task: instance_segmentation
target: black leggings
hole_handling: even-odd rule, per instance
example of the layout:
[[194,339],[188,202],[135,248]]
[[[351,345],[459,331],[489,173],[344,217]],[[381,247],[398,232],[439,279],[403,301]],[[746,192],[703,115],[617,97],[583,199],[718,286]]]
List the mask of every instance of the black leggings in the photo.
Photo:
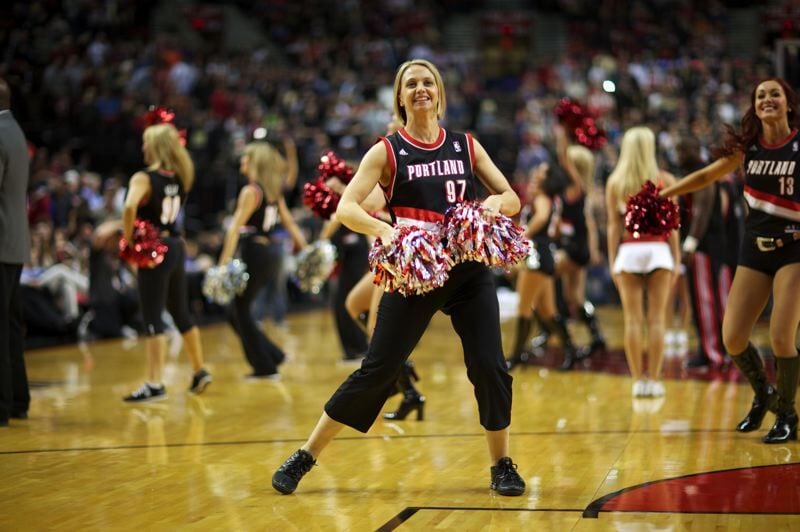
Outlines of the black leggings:
[[435,312],[441,310],[450,316],[455,330],[461,340],[468,378],[472,382],[478,405],[481,426],[494,432],[510,425],[512,397],[512,377],[508,374],[502,351],[498,303],[493,279],[488,267],[474,262],[459,264],[451,270],[449,279],[444,286],[422,296],[405,297],[397,293],[385,294],[380,303],[375,330],[365,358],[360,368],[350,375],[334,394],[325,406],[325,412],[333,419],[362,432],[367,432],[394,388],[398,376],[406,360],[423,334]]
[[282,243],[262,244],[249,237],[244,237],[240,244],[240,258],[247,266],[249,277],[247,287],[243,293],[235,297],[229,311],[229,322],[239,336],[246,357],[255,375],[267,375],[277,373],[277,364],[283,360],[285,353],[267,338],[252,312],[252,302],[262,288],[280,275],[283,261]]
[[340,230],[333,240],[336,244],[339,263],[340,267],[337,287],[333,296],[333,304],[335,321],[339,338],[346,358],[355,358],[363,356],[367,349],[368,344],[365,332],[358,325],[348,313],[345,304],[348,293],[360,280],[368,268],[368,262],[369,244],[363,235],[346,230]]
[[153,268],[138,268],[138,280],[141,309],[146,335],[155,335],[162,334],[165,329],[162,314],[165,308],[169,311],[180,333],[184,333],[193,327],[195,323],[189,311],[186,275],[184,266],[186,254],[185,243],[181,237],[164,237],[160,239],[169,247],[162,263]]

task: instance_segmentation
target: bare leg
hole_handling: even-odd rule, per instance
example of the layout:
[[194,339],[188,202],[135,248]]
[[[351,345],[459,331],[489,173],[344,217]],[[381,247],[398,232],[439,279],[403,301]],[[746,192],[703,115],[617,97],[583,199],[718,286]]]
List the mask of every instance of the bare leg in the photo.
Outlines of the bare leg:
[[165,362],[167,346],[166,345],[166,338],[164,334],[160,334],[155,336],[150,336],[146,338],[145,343],[148,361],[147,368],[147,381],[154,384],[162,384],[163,370]]
[[194,372],[196,372],[204,367],[204,359],[198,326],[194,326],[182,334],[184,345],[189,357]]
[[650,378],[656,380],[660,378],[663,361],[664,337],[668,300],[674,284],[673,272],[666,270],[658,270],[648,275],[647,280],[648,307],[647,311],[648,333],[648,370]]
[[314,459],[317,459],[319,455],[335,436],[341,431],[344,426],[343,424],[332,419],[324,412],[323,412],[316,426],[309,437],[307,441],[301,448],[311,454]]
[[782,267],[775,275],[773,287],[773,307],[770,320],[770,330],[771,346],[776,357],[783,358],[793,358],[798,356],[796,341],[796,336],[800,319],[800,304],[797,289],[800,284],[800,262]]
[[370,310],[371,300],[373,292],[373,282],[372,284],[373,274],[368,271],[353,287],[347,295],[345,302],[345,307],[348,313],[355,323],[364,329],[364,325],[359,319],[359,315]]
[[626,357],[632,377],[636,380],[642,378],[643,366],[643,360],[642,331],[644,326],[643,305],[644,281],[638,276],[634,274],[620,273],[617,278],[617,285],[622,302],[624,319],[624,348]]
[[497,431],[492,431],[486,430],[485,432],[490,454],[491,465],[495,465],[499,459],[509,455],[509,441],[510,427],[505,428]]
[[772,278],[764,273],[742,266],[737,268],[729,295],[726,309],[723,319],[723,339],[727,352],[734,356],[743,353],[748,345],[752,331],[768,300],[772,286]]

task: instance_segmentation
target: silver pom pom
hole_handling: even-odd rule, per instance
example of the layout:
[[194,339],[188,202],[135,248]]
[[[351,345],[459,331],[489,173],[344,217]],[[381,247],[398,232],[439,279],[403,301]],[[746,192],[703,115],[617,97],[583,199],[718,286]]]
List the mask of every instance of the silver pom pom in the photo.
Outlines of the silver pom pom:
[[309,293],[318,294],[332,272],[334,268],[336,260],[336,247],[328,240],[319,240],[303,249],[297,256],[297,266],[295,274],[301,290]]
[[249,277],[247,270],[247,265],[239,259],[235,259],[222,266],[217,266],[209,268],[204,279],[202,290],[205,297],[211,301],[221,305],[227,305],[237,295],[241,294],[246,288]]

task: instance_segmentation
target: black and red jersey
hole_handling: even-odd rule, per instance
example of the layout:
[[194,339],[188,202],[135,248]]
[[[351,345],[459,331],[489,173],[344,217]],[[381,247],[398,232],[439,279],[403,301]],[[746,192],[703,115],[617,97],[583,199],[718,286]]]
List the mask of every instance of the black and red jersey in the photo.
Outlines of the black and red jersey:
[[474,173],[475,157],[473,139],[469,134],[453,132],[440,128],[439,136],[433,143],[427,144],[414,139],[402,129],[391,135],[381,138],[386,147],[391,170],[390,184],[383,189],[389,212],[394,223],[424,225],[425,222],[440,222],[448,208],[458,203],[477,199],[476,177]]
[[137,218],[147,221],[160,231],[166,231],[175,235],[181,234],[176,221],[182,207],[185,202],[187,194],[180,180],[174,173],[156,170],[146,172],[150,180],[150,193],[143,203],[137,207]]
[[765,236],[776,236],[789,232],[800,231],[800,135],[795,128],[790,135],[779,144],[771,145],[758,142],[747,151],[744,162],[745,176],[744,196],[750,209],[746,219],[746,229],[755,234]]
[[[553,223],[557,218],[556,211],[556,198],[548,196],[551,202],[551,210],[547,222],[534,234],[530,236],[531,240],[545,241],[548,243],[552,240],[550,235],[554,232]],[[533,197],[530,202],[523,205],[520,211],[520,224],[523,228],[527,227],[528,223],[535,213]]]
[[241,232],[249,234],[268,236],[274,230],[278,228],[279,224],[279,214],[277,202],[269,202],[261,185],[257,183],[253,183],[244,186],[253,186],[257,190],[259,198],[257,207],[242,228]]
[[560,195],[560,216],[558,228],[558,232],[561,244],[565,245],[570,242],[574,242],[584,244],[588,246],[588,230],[586,222],[585,207],[586,195],[582,192],[579,197],[573,202],[568,201],[565,194]]

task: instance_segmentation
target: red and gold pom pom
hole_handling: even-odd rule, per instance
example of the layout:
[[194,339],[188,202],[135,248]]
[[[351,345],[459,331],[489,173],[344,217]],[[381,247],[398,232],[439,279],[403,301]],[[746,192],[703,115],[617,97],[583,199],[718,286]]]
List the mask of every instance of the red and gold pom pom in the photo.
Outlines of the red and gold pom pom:
[[673,230],[680,228],[680,217],[678,205],[668,198],[659,196],[660,185],[656,186],[653,182],[647,181],[639,192],[628,199],[625,217],[625,227],[636,239],[645,236],[657,236],[664,235]]
[[134,223],[134,228],[131,241],[129,242],[124,238],[120,239],[119,246],[120,251],[119,255],[122,260],[136,265],[143,268],[153,268],[163,262],[168,246],[161,241],[158,237],[158,231],[154,226],[145,220],[137,219]]
[[320,163],[317,168],[319,177],[324,181],[333,178],[337,178],[345,184],[349,183],[355,173],[351,167],[333,151],[327,151],[320,159]]
[[499,213],[491,217],[479,202],[465,202],[451,208],[446,212],[444,220],[444,233],[447,243],[447,251],[456,263],[475,261],[494,267],[509,268],[527,256],[529,252],[529,244],[524,235],[524,230],[509,218]]
[[576,142],[592,150],[599,150],[607,141],[606,132],[596,124],[596,115],[580,103],[569,98],[562,98],[557,105],[554,112],[559,121],[566,129],[574,140]]
[[396,291],[405,296],[425,294],[443,285],[448,277],[449,271],[453,264],[442,245],[439,233],[414,226],[401,226],[396,229],[394,238],[389,247],[385,247],[379,238],[375,241],[369,254],[370,269],[375,275],[373,282],[388,292]]
[[303,203],[307,206],[318,216],[324,219],[330,219],[331,215],[336,211],[340,197],[339,195],[326,185],[323,178],[319,177],[314,183],[306,183],[303,187]]

